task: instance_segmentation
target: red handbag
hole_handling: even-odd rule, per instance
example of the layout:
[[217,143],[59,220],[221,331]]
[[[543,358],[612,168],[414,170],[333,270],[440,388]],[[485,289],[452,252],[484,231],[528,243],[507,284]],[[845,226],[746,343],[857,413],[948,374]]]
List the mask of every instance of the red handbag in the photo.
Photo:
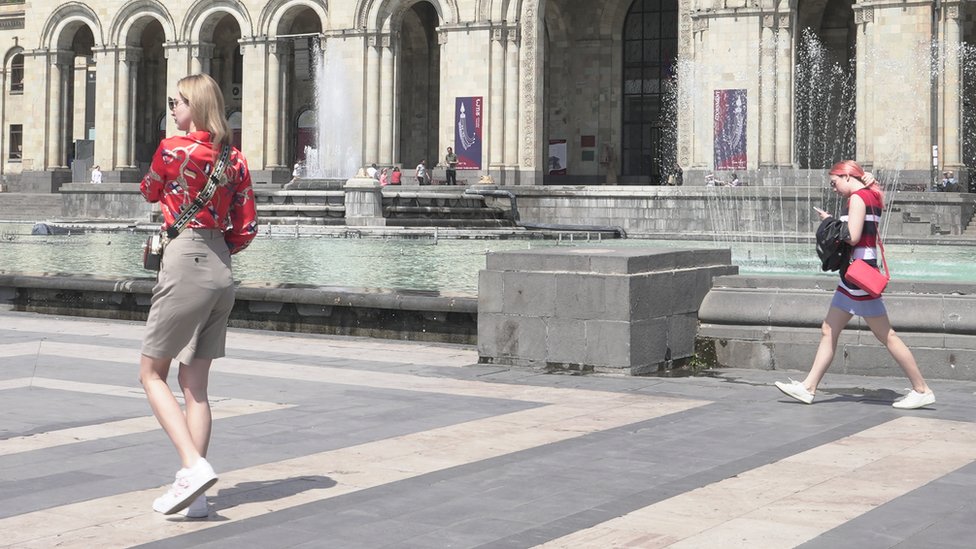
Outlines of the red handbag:
[[847,280],[855,284],[874,298],[880,297],[890,280],[890,271],[886,262],[883,245],[880,235],[880,225],[878,228],[878,242],[881,253],[884,270],[885,271],[883,275],[878,268],[872,266],[860,258],[855,260],[848,266],[845,276]]

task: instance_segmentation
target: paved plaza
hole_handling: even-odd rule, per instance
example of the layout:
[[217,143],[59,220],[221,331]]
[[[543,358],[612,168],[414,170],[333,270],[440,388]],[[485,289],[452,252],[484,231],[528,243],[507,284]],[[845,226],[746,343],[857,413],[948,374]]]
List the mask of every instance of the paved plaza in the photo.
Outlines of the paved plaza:
[[221,479],[209,494],[212,515],[206,520],[165,517],[151,511],[152,500],[166,488],[178,466],[177,455],[152,416],[136,377],[142,324],[0,312],[0,547],[398,548],[778,548],[971,548],[976,535],[976,383],[931,381],[939,400],[931,409],[901,412],[889,404],[908,383],[902,377],[867,378],[829,374],[814,406],[790,402],[770,384],[801,373],[726,369],[713,376],[667,379],[602,375],[572,376],[480,365],[473,347],[231,330],[227,358],[215,362],[211,385],[215,422],[210,458]]

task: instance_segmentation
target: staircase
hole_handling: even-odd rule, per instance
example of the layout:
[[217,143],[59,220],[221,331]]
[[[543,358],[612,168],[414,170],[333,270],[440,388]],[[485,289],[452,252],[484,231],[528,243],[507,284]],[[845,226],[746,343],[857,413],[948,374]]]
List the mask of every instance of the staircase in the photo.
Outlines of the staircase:
[[0,193],[0,221],[43,221],[62,217],[63,200],[61,194],[23,193]]
[[271,191],[255,190],[255,201],[259,222],[263,224],[341,225],[345,224],[344,191],[296,190],[279,190]]
[[976,210],[970,217],[970,219],[968,223],[961,233],[962,236],[970,238],[976,238]]
[[[515,226],[509,210],[495,206],[496,199],[464,193],[464,187],[406,186],[385,187],[382,193],[382,207],[387,226],[398,227],[502,228]],[[345,193],[341,190],[255,190],[255,202],[260,224],[345,225]]]
[[418,187],[414,189],[385,189],[383,195],[383,211],[387,226],[414,227],[499,228],[515,226],[507,209],[493,206],[494,200],[480,195],[465,194],[463,186],[445,190],[428,187]]

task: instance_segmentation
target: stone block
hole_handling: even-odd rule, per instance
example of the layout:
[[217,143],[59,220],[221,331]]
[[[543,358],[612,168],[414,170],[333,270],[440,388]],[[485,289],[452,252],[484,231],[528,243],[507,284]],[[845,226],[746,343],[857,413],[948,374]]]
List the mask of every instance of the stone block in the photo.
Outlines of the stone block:
[[518,322],[518,327],[515,333],[516,340],[514,343],[517,352],[512,354],[517,358],[528,362],[526,364],[545,361],[547,348],[547,327],[544,320],[540,318],[529,318],[521,317]]
[[535,317],[544,317],[553,316],[555,309],[555,282],[554,275],[550,273],[524,272],[520,273],[506,272],[503,275],[503,309],[505,313]]
[[669,359],[671,355],[667,319],[663,318],[654,319],[635,322],[631,323],[630,342],[630,358],[628,366],[633,374],[642,374],[656,371],[660,365]]
[[503,311],[504,281],[503,273],[495,271],[483,270],[479,272],[478,301],[478,309],[479,313],[500,313]]
[[959,296],[955,299],[943,301],[944,319],[944,323],[945,331],[950,333],[965,334],[976,334],[976,298]]
[[667,271],[631,277],[630,292],[632,319],[638,321],[665,316],[672,310],[673,302],[677,299],[673,273]]
[[607,307],[605,277],[599,276],[564,273],[557,273],[552,276],[555,280],[555,317],[567,319],[587,319],[606,318],[606,305]]
[[698,327],[697,313],[687,313],[685,314],[677,314],[667,317],[668,344],[671,352],[671,359],[676,360],[691,357],[695,351],[695,343]]
[[547,324],[547,352],[546,361],[563,364],[582,364],[586,346],[586,327],[584,321],[580,320],[548,319]]
[[583,363],[599,367],[620,368],[629,368],[631,364],[631,327],[629,322],[621,321],[590,320],[585,322],[586,338],[586,346]]
[[589,258],[582,254],[565,254],[565,249],[548,250],[512,251],[489,253],[486,259],[486,266],[487,270],[530,272],[589,272]]
[[477,318],[477,347],[479,356],[483,359],[491,359],[501,356],[497,345],[497,329],[500,323],[502,315],[491,313],[484,313],[479,311]]

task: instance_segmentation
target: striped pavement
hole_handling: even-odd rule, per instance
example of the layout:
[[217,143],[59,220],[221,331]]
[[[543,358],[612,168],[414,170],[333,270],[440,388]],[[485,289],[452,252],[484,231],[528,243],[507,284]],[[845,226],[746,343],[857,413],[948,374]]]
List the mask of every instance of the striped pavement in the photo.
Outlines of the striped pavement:
[[151,414],[136,377],[141,324],[87,319],[73,319],[0,312],[0,547],[296,547],[381,548],[498,547],[593,548],[972,547],[976,506],[976,386],[966,382],[933,382],[940,401],[930,409],[899,413],[888,406],[906,380],[829,375],[815,406],[786,402],[770,383],[784,374],[732,369],[712,376],[678,379],[553,375],[477,364],[476,349],[462,346],[231,330],[227,358],[215,361],[210,383],[215,424],[210,456],[221,480],[208,494],[212,516],[200,521],[152,513],[150,502],[166,488],[179,461]]

